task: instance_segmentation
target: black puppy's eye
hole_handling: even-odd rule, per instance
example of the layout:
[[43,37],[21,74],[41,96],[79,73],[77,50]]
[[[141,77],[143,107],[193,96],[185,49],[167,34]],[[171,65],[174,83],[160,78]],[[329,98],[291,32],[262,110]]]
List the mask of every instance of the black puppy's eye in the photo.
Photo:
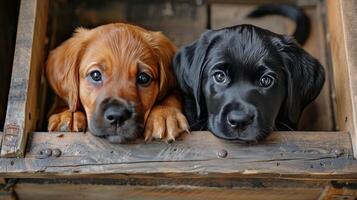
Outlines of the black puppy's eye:
[[215,81],[219,83],[222,83],[226,81],[227,77],[225,73],[226,72],[220,71],[216,71],[213,76],[214,76]]
[[269,87],[273,84],[274,80],[271,76],[265,75],[266,76],[262,76],[260,80],[260,83],[259,83],[261,87]]
[[143,86],[148,86],[151,82],[151,76],[144,72],[142,72],[138,74],[137,79],[137,84]]
[[96,70],[95,70],[91,72],[90,75],[91,79],[95,82],[101,82],[102,80],[102,75],[100,71]]

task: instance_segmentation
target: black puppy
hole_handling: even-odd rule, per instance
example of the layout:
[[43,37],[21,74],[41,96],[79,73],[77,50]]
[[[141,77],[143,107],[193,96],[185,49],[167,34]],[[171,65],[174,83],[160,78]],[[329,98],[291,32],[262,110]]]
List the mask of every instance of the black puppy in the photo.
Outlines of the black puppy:
[[180,50],[174,60],[174,70],[183,94],[183,98],[185,102],[185,111],[192,129],[197,130],[208,129],[216,136],[223,139],[241,141],[255,141],[265,138],[273,129],[288,130],[296,128],[301,113],[306,106],[317,97],[324,83],[324,70],[320,63],[300,47],[292,37],[278,34],[250,25],[240,25],[216,30],[211,30],[204,32],[198,40]]

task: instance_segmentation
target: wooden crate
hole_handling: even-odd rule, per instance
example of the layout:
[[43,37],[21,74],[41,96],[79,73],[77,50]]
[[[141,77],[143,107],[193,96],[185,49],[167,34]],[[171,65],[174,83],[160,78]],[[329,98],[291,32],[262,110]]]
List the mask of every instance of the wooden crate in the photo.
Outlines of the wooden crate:
[[[243,22],[237,16],[237,23],[233,20],[235,12],[239,14],[250,9],[246,1],[178,1],[174,3],[170,1],[107,1],[99,7],[93,6],[95,1],[34,0],[21,2],[16,48],[9,97],[4,133],[0,134],[2,140],[0,164],[0,176],[5,178],[20,179],[14,188],[19,198],[36,199],[113,199],[114,195],[127,199],[311,199],[330,199],[337,198],[354,199],[357,182],[357,162],[354,158],[357,154],[356,122],[357,118],[355,111],[357,87],[353,84],[357,76],[357,50],[355,46],[356,34],[357,5],[354,0],[298,1],[313,18],[312,40],[308,41],[306,48],[323,62],[328,72],[326,85],[320,97],[305,114],[308,118],[313,113],[318,113],[316,123],[309,123],[311,118],[301,125],[303,131],[287,132],[274,132],[266,141],[253,145],[242,145],[220,140],[206,132],[195,132],[190,135],[185,135],[172,145],[159,142],[147,144],[138,141],[134,144],[114,145],[93,136],[89,133],[53,133],[43,132],[46,115],[46,85],[41,74],[48,50],[53,48],[70,36],[76,26],[90,27],[115,21],[129,21],[153,30],[161,30],[179,46],[189,43],[208,27],[216,27]],[[47,149],[58,149],[61,153],[60,157],[51,156],[47,157],[42,154]],[[291,22],[286,22],[286,29],[289,33],[293,28]],[[272,2],[260,0],[258,3]]]

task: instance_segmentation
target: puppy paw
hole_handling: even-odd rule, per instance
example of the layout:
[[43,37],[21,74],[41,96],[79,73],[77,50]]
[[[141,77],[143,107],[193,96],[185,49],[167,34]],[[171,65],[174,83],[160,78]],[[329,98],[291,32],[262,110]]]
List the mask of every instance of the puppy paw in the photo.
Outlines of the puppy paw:
[[179,109],[173,107],[167,106],[155,106],[151,111],[148,117],[145,127],[144,137],[147,142],[153,139],[160,139],[166,142],[170,143],[174,141],[180,134],[184,132],[188,132],[189,126],[186,118]]
[[84,113],[82,112],[72,112],[67,110],[67,111],[62,112],[57,114],[53,114],[49,119],[48,127],[48,131],[71,132],[84,132],[86,129],[86,117]]

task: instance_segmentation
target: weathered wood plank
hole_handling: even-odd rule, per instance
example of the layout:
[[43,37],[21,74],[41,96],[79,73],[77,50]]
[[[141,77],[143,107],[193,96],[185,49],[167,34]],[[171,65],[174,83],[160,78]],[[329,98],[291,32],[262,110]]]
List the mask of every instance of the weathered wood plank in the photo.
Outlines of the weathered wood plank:
[[28,134],[34,130],[37,117],[37,101],[40,77],[42,66],[44,62],[44,49],[47,18],[47,0],[36,0],[32,1],[21,1],[18,30],[15,48],[15,54],[9,94],[9,99],[5,124],[4,129],[4,135],[2,143],[1,154],[2,157],[22,157],[24,152]]
[[356,84],[357,78],[357,48],[355,44],[357,41],[356,33],[357,27],[357,12],[356,14],[357,5],[354,0],[327,0],[328,20],[332,60],[333,64],[337,106],[337,121],[340,129],[350,132],[352,139],[355,158],[357,158],[357,135],[356,137],[357,113],[356,107],[357,103],[357,88]]
[[262,199],[271,200],[294,200],[309,199],[314,200],[319,196],[321,189],[319,188],[291,188],[287,187],[273,188],[236,188],[238,187],[228,188],[200,187],[184,186],[171,186],[165,185],[152,187],[148,186],[136,186],[114,185],[98,185],[80,184],[76,185],[66,184],[50,184],[46,185],[38,184],[16,184],[15,189],[19,199],[51,199],[55,200],[70,199],[76,200],[81,199],[95,200],[99,199],[103,200],[118,199],[135,200],[139,199],[152,200],[158,200],[162,199],[169,200],[179,200],[183,199],[190,200],[200,200],[198,199],[213,200],[219,199],[226,200],[241,200],[245,199],[254,200]]
[[[311,20],[311,31],[308,39],[303,47],[316,58],[318,58],[326,69],[326,82],[318,98],[306,108],[301,118],[298,130],[311,131],[329,131],[334,130],[333,113],[332,114],[329,75],[331,73],[328,69],[325,54],[325,34],[323,30],[323,25],[321,13],[321,3],[314,6],[302,7]],[[256,8],[256,4],[239,4],[235,3],[229,4],[217,3],[212,5],[211,12],[212,27],[214,29],[241,24],[252,24],[272,31],[281,34],[291,35],[295,29],[295,25],[293,21],[284,17],[275,15],[267,16],[262,18],[254,19],[245,17]]]
[[339,200],[337,199],[346,200],[353,200],[357,198],[357,191],[356,189],[340,188],[336,188],[330,185],[327,185],[324,190],[319,197],[318,200]]
[[[114,145],[93,136],[89,133],[47,133],[35,132],[33,136],[25,158],[25,159],[0,158],[0,176],[7,177],[59,177],[69,175],[73,177],[91,177],[134,176],[155,176],[159,173],[163,176],[186,177],[199,177],[208,175],[214,177],[262,177],[307,179],[311,178],[324,179],[350,179],[357,178],[357,161],[351,158],[352,150],[349,135],[345,133],[333,132],[282,132],[274,133],[264,142],[255,145],[237,144],[217,139],[211,134],[207,132],[195,132],[182,138],[173,144],[169,144],[158,142],[143,144],[141,140],[133,144]],[[60,157],[51,156],[47,157],[40,154],[46,149],[58,149],[62,152]],[[228,153],[226,158],[219,158],[218,152],[224,150]]]

